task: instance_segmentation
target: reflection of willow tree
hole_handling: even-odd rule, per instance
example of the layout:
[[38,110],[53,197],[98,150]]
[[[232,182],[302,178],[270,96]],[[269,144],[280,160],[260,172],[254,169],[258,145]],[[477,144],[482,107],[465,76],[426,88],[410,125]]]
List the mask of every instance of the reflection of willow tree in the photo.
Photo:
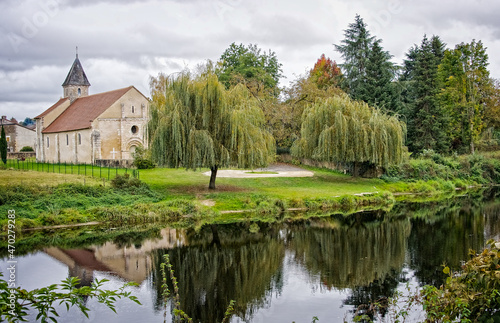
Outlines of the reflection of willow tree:
[[[384,279],[390,273],[401,270],[405,260],[406,241],[411,231],[410,222],[406,220],[396,221],[381,221],[363,222],[359,220],[371,217],[365,213],[351,215],[345,222],[352,222],[351,226],[343,226],[335,228],[314,228],[310,227],[302,230],[294,230],[291,246],[295,253],[297,260],[303,263],[310,273],[318,275],[325,286],[341,289],[366,286],[375,281]],[[356,217],[358,221],[349,220]]]
[[[221,226],[204,227],[200,232],[188,234],[189,246],[167,250],[179,284],[181,308],[197,322],[217,322],[222,320],[227,306],[232,299],[236,301],[235,314],[243,318],[252,316],[255,310],[268,304],[273,291],[280,292],[283,285],[281,267],[285,252],[284,247],[276,232],[271,229],[264,233],[250,233],[248,229],[244,230],[243,225]],[[160,307],[160,295],[161,275],[158,269],[165,250],[160,250],[154,254],[157,271],[152,274],[158,298],[157,306]]]
[[[422,284],[431,284],[437,286],[441,285],[446,277],[442,272],[441,264],[445,264],[456,270],[460,268],[461,262],[468,259],[469,249],[480,250],[484,247],[484,219],[483,214],[484,206],[477,197],[472,196],[467,198],[449,200],[444,202],[422,203],[412,203],[407,205],[408,215],[412,217],[412,223],[413,229],[409,241],[410,265]],[[426,212],[429,216],[423,216]]]

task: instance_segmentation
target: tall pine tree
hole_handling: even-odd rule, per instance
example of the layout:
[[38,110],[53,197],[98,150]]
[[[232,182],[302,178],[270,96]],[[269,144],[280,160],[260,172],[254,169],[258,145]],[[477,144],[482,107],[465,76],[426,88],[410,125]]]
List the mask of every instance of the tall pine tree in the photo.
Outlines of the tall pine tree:
[[450,144],[447,134],[447,129],[448,123],[447,116],[438,98],[440,90],[440,83],[438,75],[438,67],[444,55],[444,51],[445,45],[438,36],[434,36],[429,40],[425,35],[420,45],[411,48],[404,63],[403,79],[407,85],[404,99],[405,105],[403,112],[407,118],[408,134],[407,143],[410,151],[419,153],[424,149],[432,149],[439,152],[444,152],[448,151]]
[[366,77],[359,90],[360,97],[359,98],[372,106],[376,106],[385,110],[395,111],[396,103],[395,89],[392,83],[395,76],[395,65],[389,60],[393,57],[388,52],[383,50],[380,39],[374,41],[369,53],[368,59],[368,63],[366,67]]
[[367,76],[367,66],[369,65],[370,53],[375,37],[371,36],[366,24],[360,16],[356,15],[354,23],[349,24],[348,29],[344,31],[344,39],[342,40],[340,45],[334,44],[335,48],[341,55],[344,61],[344,63],[340,65],[343,70],[343,73],[345,77],[345,89],[349,94],[351,98],[356,100],[361,99],[362,93],[362,88]]
[[359,15],[356,15],[355,20],[344,33],[345,38],[342,40],[340,45],[335,45],[336,50],[340,53],[345,62],[341,65],[345,77],[344,88],[349,94],[352,99],[364,101],[370,105],[377,106],[386,110],[394,111],[397,104],[394,85],[392,83],[395,76],[396,69],[394,65],[390,60],[393,57],[386,51],[384,51],[381,45],[382,41],[370,35],[367,26]]

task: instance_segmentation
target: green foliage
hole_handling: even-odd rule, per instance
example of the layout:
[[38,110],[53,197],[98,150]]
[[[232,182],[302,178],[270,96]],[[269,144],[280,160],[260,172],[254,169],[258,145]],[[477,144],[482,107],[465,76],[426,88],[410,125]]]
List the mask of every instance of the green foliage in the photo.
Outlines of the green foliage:
[[[295,140],[299,139],[302,120],[301,119],[304,110],[319,99],[323,99],[344,94],[336,82],[341,82],[337,78],[341,79],[341,75],[334,76],[333,79],[329,77],[335,70],[335,65],[329,66],[328,59],[324,62],[321,58],[316,64],[314,69],[310,71],[309,76],[300,78],[293,82],[289,88],[285,90],[285,101],[281,105],[270,113],[266,113],[269,117],[273,131],[273,135],[276,139],[278,147],[282,147],[289,150]],[[318,71],[314,70],[319,68],[320,72],[326,69],[327,77],[323,74],[317,75]]]
[[[16,228],[29,227],[44,225],[54,225],[85,222],[96,220],[98,214],[97,209],[121,205],[129,208],[140,203],[153,203],[161,200],[158,194],[150,190],[148,186],[139,182],[139,186],[125,184],[121,190],[80,184],[61,184],[53,187],[37,185],[11,185],[3,186],[0,190],[0,225],[5,225],[7,221],[7,209],[15,209],[19,216],[16,220]],[[126,183],[137,183],[135,179],[127,179]]]
[[138,179],[134,177],[131,177],[130,174],[125,174],[123,175],[116,175],[116,177],[111,180],[111,186],[115,188],[121,189],[125,189],[133,187],[137,188],[145,184]]
[[140,305],[138,298],[124,289],[130,286],[138,285],[134,283],[127,283],[116,290],[109,290],[103,289],[103,284],[110,280],[105,279],[99,280],[96,279],[90,286],[77,287],[79,283],[79,279],[75,277],[70,277],[60,283],[29,291],[19,287],[15,288],[11,288],[10,282],[0,278],[0,319],[9,321],[10,322],[25,321],[29,311],[32,309],[37,312],[36,320],[44,323],[49,321],[56,322],[59,315],[54,305],[59,305],[64,304],[68,311],[70,307],[76,307],[88,318],[88,314],[89,310],[86,306],[86,300],[95,298],[98,302],[103,304],[116,313],[115,304],[117,299],[127,298]]
[[441,104],[445,107],[446,113],[450,115],[450,131],[449,135],[452,139],[454,148],[457,149],[462,148],[473,154],[475,150],[474,146],[485,126],[485,107],[488,102],[488,98],[494,88],[487,69],[488,63],[488,56],[482,42],[473,40],[470,44],[461,43],[452,50],[446,50],[439,68],[439,76],[443,85],[443,88],[439,96]]
[[344,64],[340,64],[345,76],[345,87],[352,99],[361,99],[360,95],[365,81],[367,77],[367,66],[369,65],[370,53],[375,37],[371,36],[366,24],[360,16],[356,15],[354,23],[349,24],[348,29],[344,31],[344,39],[342,40],[340,45],[335,44],[335,49],[339,52],[344,60]]
[[137,167],[137,169],[151,169],[156,167],[156,165],[152,160],[150,151],[148,151],[141,146],[138,146],[133,154],[134,162],[133,161],[133,166]]
[[20,151],[23,152],[32,152],[35,150],[30,146],[25,146],[21,148]]
[[228,90],[218,80],[216,75],[209,71],[193,79],[187,72],[166,79],[166,103],[152,101],[151,116],[148,128],[151,151],[153,160],[159,164],[171,167],[184,167],[188,169],[194,169],[202,167],[209,167],[212,171],[213,177],[210,184],[210,188],[215,188],[215,178],[218,167],[234,166],[244,168],[253,168],[265,166],[274,158],[275,152],[274,140],[269,132],[264,129],[265,121],[264,116],[258,102],[242,84]]
[[449,123],[448,116],[439,100],[439,95],[441,91],[441,82],[438,76],[438,67],[444,55],[444,49],[445,45],[438,36],[434,36],[429,40],[425,35],[420,45],[413,47],[407,54],[407,58],[404,63],[403,74],[401,78],[401,82],[405,88],[403,95],[404,108],[400,111],[406,118],[408,125],[408,146],[410,151],[418,153],[425,149],[431,149],[441,152],[448,152],[451,143],[448,134]]
[[460,273],[454,273],[450,271],[449,267],[445,267],[443,272],[448,275],[445,285],[439,288],[428,286],[424,287],[422,293],[424,297],[423,305],[429,319],[433,321],[453,321],[458,319],[462,322],[483,321],[498,314],[500,309],[500,243],[492,240],[487,242],[488,246],[483,252],[475,256],[464,265]]
[[367,29],[367,25],[359,15],[356,15],[354,23],[349,24],[348,29],[344,31],[344,38],[339,45],[335,45],[336,50],[340,53],[345,62],[341,66],[345,76],[345,82],[341,82],[343,87],[353,100],[362,100],[371,105],[391,111],[395,110],[397,104],[395,88],[392,83],[395,76],[396,69],[394,64],[389,60],[393,57],[386,51],[384,51],[381,45],[382,40],[374,38]]
[[358,164],[366,162],[376,166],[385,167],[402,162],[405,151],[404,142],[405,126],[395,117],[388,116],[376,108],[372,108],[362,102],[350,100],[346,95],[320,100],[304,111],[301,133],[301,138],[295,142],[292,148],[292,156],[300,158],[311,158],[317,160],[339,163],[351,163]]
[[247,47],[242,44],[237,45],[233,42],[224,52],[221,56],[218,63],[217,76],[227,89],[237,84],[243,84],[255,95],[260,96],[260,94],[265,93],[275,96],[279,95],[278,84],[279,80],[282,75],[282,70],[275,53],[270,50],[264,53],[254,44],[249,44]]
[[356,99],[362,100],[372,106],[376,106],[387,111],[394,111],[397,104],[395,88],[392,83],[395,76],[396,68],[394,64],[390,61],[392,57],[388,52],[383,50],[380,39],[376,39],[373,43],[369,51],[368,60],[366,67],[366,76],[364,81],[358,90],[359,95]]
[[424,181],[439,180],[446,181],[439,187],[451,189],[454,185],[457,188],[464,188],[475,183],[486,184],[496,184],[500,183],[500,161],[496,158],[479,154],[459,156],[451,156],[445,157],[431,150],[424,150],[420,158],[415,159],[411,159],[402,164],[389,167],[383,179],[387,181],[394,181],[401,180],[411,182],[422,180]]
[[4,164],[8,163],[7,162],[7,143],[5,131],[3,126],[3,124],[1,128],[0,139],[0,157]]
[[[173,287],[173,302],[174,306],[173,315],[174,316],[173,321],[176,322],[180,322],[184,321],[189,322],[193,322],[193,319],[186,314],[181,308],[181,304],[180,299],[178,283],[168,254],[163,255],[164,261],[160,265],[160,269],[162,277],[161,294],[163,298],[164,306],[164,311],[168,310],[166,309],[168,298],[171,294],[167,282],[167,270]],[[221,323],[228,323],[235,309],[234,310],[235,301],[231,300],[227,308],[224,316]]]

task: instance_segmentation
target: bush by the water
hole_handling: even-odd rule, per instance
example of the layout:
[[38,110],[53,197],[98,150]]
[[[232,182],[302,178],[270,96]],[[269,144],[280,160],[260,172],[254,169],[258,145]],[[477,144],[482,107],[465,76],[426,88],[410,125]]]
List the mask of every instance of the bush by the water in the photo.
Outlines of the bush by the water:
[[489,246],[481,253],[475,256],[464,265],[461,273],[452,273],[448,267],[443,268],[444,273],[449,275],[444,286],[438,288],[431,286],[424,287],[423,294],[424,297],[423,304],[426,309],[428,319],[433,322],[454,322],[459,319],[462,322],[498,322],[500,319],[500,242],[490,241],[486,242]]
[[422,180],[426,181],[435,180],[444,180],[452,182],[457,187],[461,187],[464,182],[469,184],[496,184],[500,183],[500,161],[497,154],[480,154],[457,156],[443,156],[431,150],[427,150],[422,153],[421,158],[411,159],[400,165],[390,166],[382,178],[388,182],[403,181],[412,182]]

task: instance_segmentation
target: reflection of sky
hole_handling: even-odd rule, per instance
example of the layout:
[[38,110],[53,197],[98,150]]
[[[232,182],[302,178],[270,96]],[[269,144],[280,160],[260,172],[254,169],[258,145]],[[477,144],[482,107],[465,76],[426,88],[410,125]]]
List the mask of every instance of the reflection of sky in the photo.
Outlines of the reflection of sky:
[[[273,294],[270,306],[256,310],[252,318],[252,322],[311,322],[314,315],[324,322],[341,322],[350,307],[346,306],[342,307],[342,300],[348,296],[347,291],[329,290],[321,284],[319,277],[310,275],[305,268],[294,260],[292,252],[287,250],[284,261],[284,284],[281,295]],[[152,285],[147,278],[140,286],[128,289],[137,297],[143,305],[138,305],[129,300],[118,300],[116,304],[117,314],[95,300],[89,300],[87,304],[90,310],[88,319],[76,309],[67,312],[64,306],[57,308],[60,316],[57,322],[87,322],[103,322],[107,323],[120,322],[163,322],[163,312],[154,313]],[[27,289],[39,288],[60,282],[68,277],[68,267],[44,253],[40,252],[18,258],[17,269],[17,279],[22,288]],[[94,272],[94,278],[111,280],[103,286],[107,289],[118,289],[125,282],[116,276],[101,272]],[[7,259],[1,259],[0,268],[4,272]],[[232,322],[243,322],[237,317],[233,317]],[[166,321],[171,321],[169,312]],[[34,321],[34,315],[30,319]]]
[[[116,314],[106,306],[97,302],[96,300],[89,300],[87,306],[90,310],[88,319],[80,312],[76,308],[67,312],[65,306],[55,307],[59,314],[58,322],[62,323],[69,322],[75,323],[82,322],[89,323],[93,322],[97,323],[102,322],[108,323],[121,322],[163,322],[163,312],[155,313],[153,309],[154,307],[151,286],[147,279],[139,286],[126,289],[132,292],[133,295],[137,296],[142,304],[142,306],[135,303],[127,299],[116,301]],[[28,290],[47,286],[51,284],[57,284],[68,277],[68,267],[42,252],[37,253],[17,258],[16,277],[19,286]],[[105,278],[111,281],[104,284],[104,289],[119,289],[125,282],[114,276],[100,272],[94,272],[94,278],[101,280]],[[5,279],[7,264],[7,259],[0,259],[0,269],[3,273]],[[35,317],[33,314],[28,320],[35,322]],[[167,322],[171,321],[169,312],[167,318]]]
[[[312,277],[303,266],[293,260],[293,252],[287,251],[285,255],[284,264],[284,286],[280,295],[273,294],[270,307],[257,310],[251,321],[256,323],[263,322],[311,322],[314,315],[319,318],[319,322],[342,322],[345,313],[349,307],[342,307],[342,300],[347,297],[347,292],[343,292],[336,290],[330,291],[322,286],[319,277]],[[236,317],[230,322],[241,322]]]

